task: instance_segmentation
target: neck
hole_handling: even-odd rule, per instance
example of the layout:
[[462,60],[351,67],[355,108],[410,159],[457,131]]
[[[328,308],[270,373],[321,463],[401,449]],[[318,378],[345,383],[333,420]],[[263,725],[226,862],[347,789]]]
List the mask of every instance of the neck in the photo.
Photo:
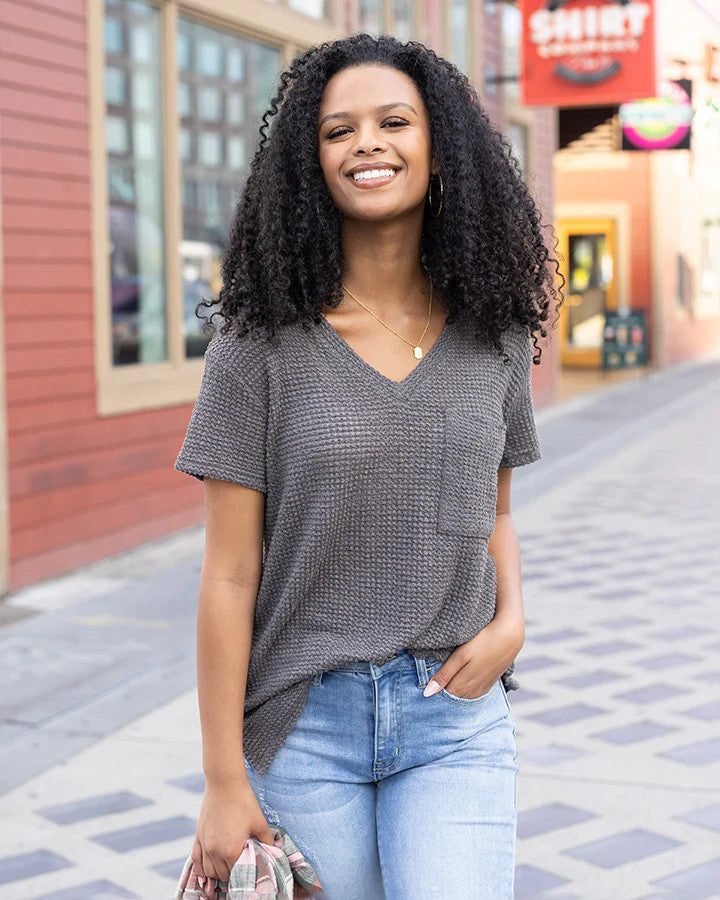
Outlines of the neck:
[[[421,219],[416,225],[396,220],[385,222],[370,222],[345,219],[342,232],[342,245],[344,262],[342,282],[365,304],[380,316],[401,312],[409,314],[421,313],[427,315],[429,300],[429,279],[422,267],[419,254]],[[344,291],[343,305],[358,305]],[[433,307],[435,307],[435,295],[433,291]]]

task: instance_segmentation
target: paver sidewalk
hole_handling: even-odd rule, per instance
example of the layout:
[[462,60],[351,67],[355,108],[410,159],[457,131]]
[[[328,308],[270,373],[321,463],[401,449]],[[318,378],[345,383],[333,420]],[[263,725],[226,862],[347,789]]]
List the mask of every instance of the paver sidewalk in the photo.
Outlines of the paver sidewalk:
[[[522,545],[526,641],[515,667],[521,689],[509,695],[519,743],[517,897],[632,900],[720,898],[720,661],[720,362],[710,359],[538,415],[544,459],[514,474],[514,516]],[[195,680],[195,608],[202,541],[200,528],[18,595],[13,601],[49,610],[0,630],[2,721],[0,725],[0,833],[0,896],[5,900],[87,900],[116,897],[169,900],[192,841],[203,788]]]

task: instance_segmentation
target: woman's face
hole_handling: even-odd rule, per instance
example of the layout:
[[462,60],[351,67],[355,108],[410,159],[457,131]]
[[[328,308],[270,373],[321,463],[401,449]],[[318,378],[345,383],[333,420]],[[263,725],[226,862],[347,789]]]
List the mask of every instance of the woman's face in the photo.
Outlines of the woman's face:
[[[429,115],[412,79],[395,69],[379,65],[361,65],[342,70],[330,79],[324,89],[318,115],[318,148],[320,164],[331,195],[336,205],[347,218],[368,220],[390,218],[421,208],[425,201],[431,171],[437,171],[432,158]],[[372,169],[393,168],[394,175],[357,181],[352,178],[351,171],[368,166]]]

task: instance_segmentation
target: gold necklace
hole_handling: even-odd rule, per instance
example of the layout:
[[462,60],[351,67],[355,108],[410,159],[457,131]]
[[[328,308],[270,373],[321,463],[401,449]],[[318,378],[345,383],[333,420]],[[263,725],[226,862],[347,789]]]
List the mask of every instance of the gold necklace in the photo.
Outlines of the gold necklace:
[[428,318],[425,328],[417,345],[406,339],[384,322],[370,309],[364,304],[342,283],[343,289],[364,308],[369,312],[383,325],[402,340],[409,344],[413,348],[414,356],[420,360],[423,356],[423,351],[420,345],[425,336],[431,320],[432,302],[433,292],[432,279],[428,272],[428,276],[430,283],[430,300]]

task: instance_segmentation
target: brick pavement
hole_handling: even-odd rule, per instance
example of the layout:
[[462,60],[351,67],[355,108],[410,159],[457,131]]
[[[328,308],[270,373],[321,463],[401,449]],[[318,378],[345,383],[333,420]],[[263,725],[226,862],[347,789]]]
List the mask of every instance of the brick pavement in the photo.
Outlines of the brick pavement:
[[[514,515],[522,545],[526,642],[515,667],[521,690],[509,694],[519,747],[517,897],[593,900],[695,900],[720,896],[720,472],[720,365],[715,358],[538,414],[544,460],[515,474]],[[193,621],[202,532],[199,528],[10,598],[12,605],[46,610],[1,629],[0,652],[11,663],[0,676],[3,699],[0,819],[3,840],[0,887],[2,900],[87,900],[116,897],[169,898],[192,839],[202,794],[199,728],[194,681]],[[78,601],[78,583],[94,596]]]

